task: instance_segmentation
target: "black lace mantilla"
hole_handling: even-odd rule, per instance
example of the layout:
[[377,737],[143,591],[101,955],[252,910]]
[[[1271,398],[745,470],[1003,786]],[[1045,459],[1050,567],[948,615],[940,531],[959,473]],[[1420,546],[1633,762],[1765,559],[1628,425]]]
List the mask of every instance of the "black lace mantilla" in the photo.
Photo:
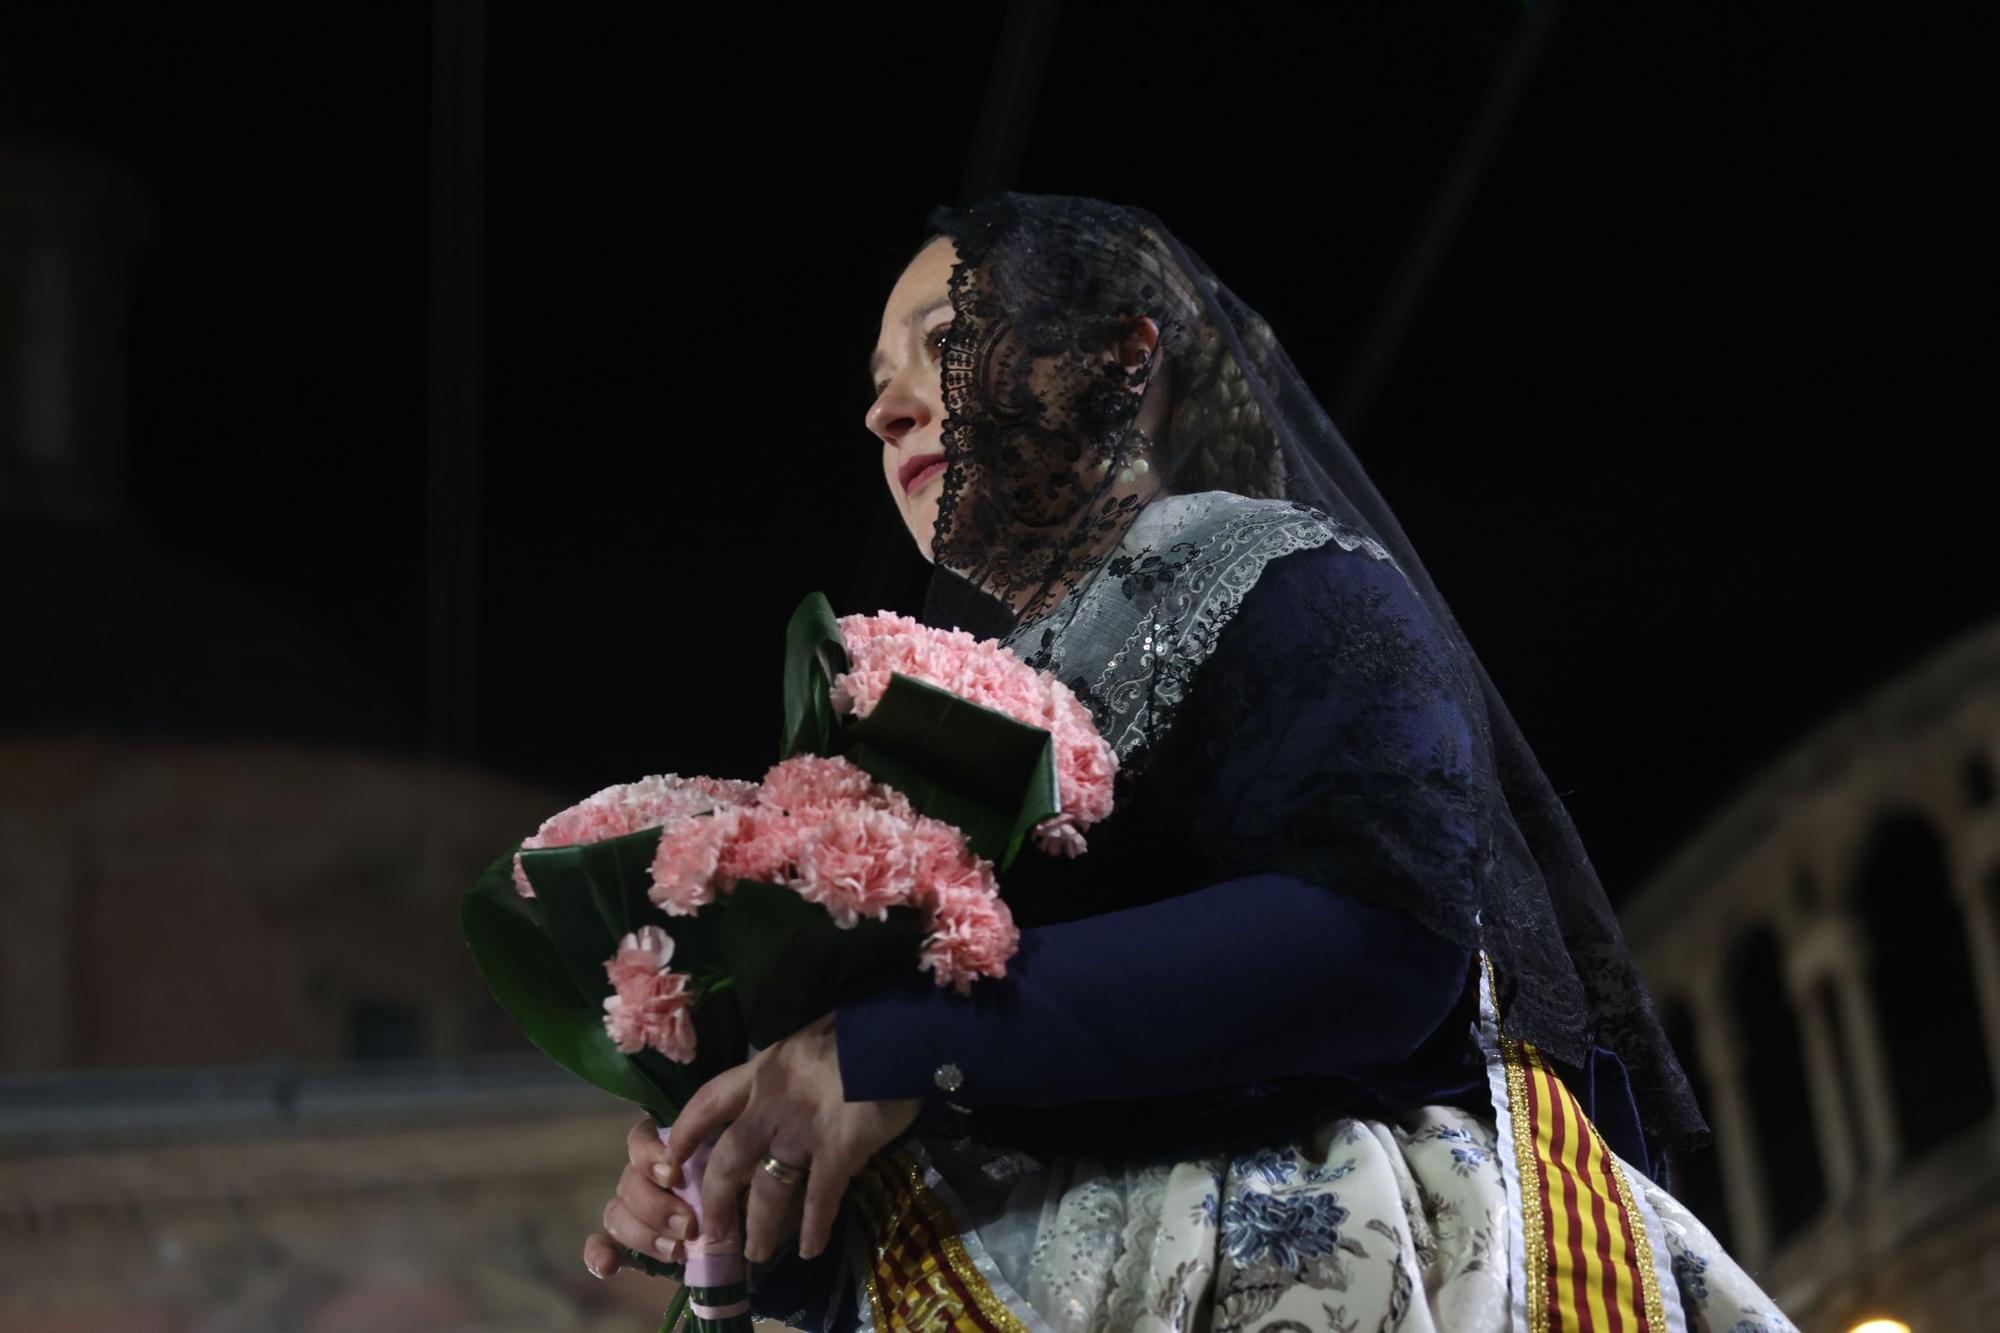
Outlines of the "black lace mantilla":
[[[1707,1128],[1567,812],[1402,527],[1266,322],[1150,212],[1101,200],[1004,192],[966,209],[936,209],[930,223],[958,252],[947,288],[953,311],[940,378],[946,464],[932,549],[937,566],[925,618],[998,638],[1076,688],[1123,759],[1139,769],[1198,687],[1195,674],[1248,591],[1276,559],[1331,543],[1395,570],[1417,600],[1474,720],[1493,819],[1479,894],[1478,942],[1494,961],[1503,1027],[1559,1060],[1582,1068],[1594,1043],[1612,1049],[1628,1067],[1653,1146],[1685,1149],[1706,1141]],[[1132,336],[1150,320],[1158,345],[1133,356]]]

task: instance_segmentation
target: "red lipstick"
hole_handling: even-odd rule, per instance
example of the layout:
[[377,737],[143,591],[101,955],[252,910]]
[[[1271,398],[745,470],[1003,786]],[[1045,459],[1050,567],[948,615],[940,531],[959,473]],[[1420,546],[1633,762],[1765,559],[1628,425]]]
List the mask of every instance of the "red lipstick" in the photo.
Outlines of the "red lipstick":
[[907,496],[923,484],[927,484],[932,475],[942,472],[946,457],[941,451],[913,456],[902,463],[898,470],[898,479]]

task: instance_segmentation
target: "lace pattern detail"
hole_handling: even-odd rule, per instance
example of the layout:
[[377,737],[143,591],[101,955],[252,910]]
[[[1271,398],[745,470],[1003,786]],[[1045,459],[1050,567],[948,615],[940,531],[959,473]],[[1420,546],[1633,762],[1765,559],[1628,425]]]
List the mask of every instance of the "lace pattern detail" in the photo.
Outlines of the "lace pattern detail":
[[1148,1290],[1147,1274],[1158,1245],[1164,1196],[1172,1168],[1156,1165],[1135,1172],[1128,1188],[1125,1225],[1112,1269],[1112,1286],[1107,1308],[1108,1327],[1135,1329],[1152,1309],[1154,1294]]
[[1045,1223],[1031,1252],[1027,1288],[1029,1300],[1060,1333],[1086,1333],[1104,1326],[1101,1316],[1112,1286],[1114,1270],[1126,1232],[1126,1198],[1120,1177],[1106,1177],[1102,1169],[1087,1163],[1069,1163],[1079,1171],[1075,1183],[1045,1205]]
[[1205,492],[1159,500],[1128,531],[1124,541],[1053,615],[1021,624],[1004,642],[1033,665],[1051,671],[1078,693],[1125,769],[1144,769],[1146,753],[1170,730],[1195,674],[1267,565],[1281,557],[1332,543],[1394,564],[1389,552],[1365,534],[1307,506],[1290,501],[1253,499],[1227,492]]

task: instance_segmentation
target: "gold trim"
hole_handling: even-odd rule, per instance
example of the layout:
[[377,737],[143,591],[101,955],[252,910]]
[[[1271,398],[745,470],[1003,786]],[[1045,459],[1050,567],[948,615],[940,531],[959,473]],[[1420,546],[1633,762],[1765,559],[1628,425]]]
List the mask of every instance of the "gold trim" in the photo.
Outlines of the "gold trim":
[[866,1265],[861,1280],[869,1299],[869,1309],[875,1333],[890,1333],[882,1300],[882,1285],[878,1269],[882,1257],[883,1235],[894,1235],[893,1216],[885,1224],[884,1207],[874,1195],[878,1190],[870,1163],[859,1172],[852,1183],[860,1188],[850,1189],[849,1196],[862,1224],[861,1255]]
[[943,1201],[924,1182],[922,1169],[908,1149],[900,1149],[895,1156],[905,1169],[907,1183],[915,1197],[919,1210],[924,1213],[939,1248],[961,1282],[971,1294],[981,1313],[1003,1333],[1029,1333],[1028,1327],[993,1289],[965,1249],[959,1224]]
[[1645,1216],[1635,1204],[1626,1181],[1623,1168],[1607,1148],[1606,1155],[1614,1188],[1619,1202],[1631,1223],[1635,1253],[1635,1266],[1638,1270],[1645,1310],[1652,1333],[1667,1333],[1668,1326],[1650,1237],[1647,1231]]
[[[1523,1045],[1501,1032],[1497,976],[1490,957],[1481,949],[1480,957],[1493,1010],[1493,1025],[1507,1082],[1509,1109],[1508,1132],[1513,1141],[1524,1253],[1523,1271],[1526,1283],[1526,1316],[1530,1333],[1548,1333],[1549,1321],[1547,1294],[1548,1256],[1540,1198],[1540,1166],[1527,1099],[1526,1072],[1521,1052]],[[1522,1132],[1524,1124],[1530,1130],[1525,1139]]]
[[[856,1178],[863,1188],[854,1194],[866,1226],[869,1266],[865,1279],[876,1333],[965,1333],[981,1316],[996,1333],[1029,1333],[1028,1327],[993,1290],[965,1249],[957,1222],[944,1202],[925,1185],[923,1169],[907,1147],[876,1156]],[[971,1298],[971,1309],[942,1270],[945,1265]],[[911,1306],[910,1319],[896,1319],[890,1307]]]
[[1549,1258],[1541,1198],[1543,1175],[1535,1136],[1536,1126],[1529,1103],[1527,1084],[1528,1073],[1522,1053],[1523,1044],[1503,1035],[1499,1036],[1508,1085],[1512,1134],[1520,1183],[1521,1215],[1527,1287],[1527,1317],[1530,1333],[1548,1333],[1550,1322],[1548,1296]]

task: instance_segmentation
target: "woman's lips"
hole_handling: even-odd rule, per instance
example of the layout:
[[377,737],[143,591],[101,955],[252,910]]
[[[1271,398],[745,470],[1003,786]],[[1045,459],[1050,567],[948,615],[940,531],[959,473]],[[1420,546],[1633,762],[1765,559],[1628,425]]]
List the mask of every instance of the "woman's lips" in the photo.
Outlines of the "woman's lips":
[[917,456],[904,463],[899,474],[907,496],[913,495],[945,470],[945,456],[941,453]]

